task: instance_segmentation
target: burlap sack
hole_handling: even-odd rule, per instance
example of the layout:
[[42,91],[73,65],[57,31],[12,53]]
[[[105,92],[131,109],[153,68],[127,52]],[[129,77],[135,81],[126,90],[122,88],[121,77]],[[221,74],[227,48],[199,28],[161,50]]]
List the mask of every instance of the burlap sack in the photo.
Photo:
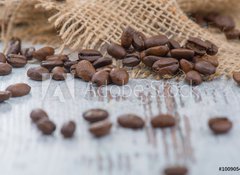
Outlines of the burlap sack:
[[[216,11],[233,16],[238,23],[240,18],[240,5],[239,0],[143,0],[68,0],[64,2],[60,2],[47,0],[0,0],[1,5],[4,10],[0,17],[1,20],[8,23],[7,30],[2,26],[2,39],[7,40],[13,35],[37,42],[41,42],[51,44],[56,44],[76,50],[80,48],[101,48],[105,50],[104,44],[108,43],[112,41],[119,42],[123,28],[129,25],[136,29],[141,31],[150,36],[161,33],[165,34],[170,38],[174,38],[183,43],[190,36],[198,36],[212,41],[220,47],[219,57],[220,65],[216,75],[227,75],[235,70],[239,70],[240,66],[240,42],[232,41],[227,41],[222,33],[216,29],[202,29],[187,17],[186,13],[191,12],[200,11],[204,12],[211,11]],[[150,70],[141,65],[137,69],[133,69],[131,73],[133,77],[156,77]],[[236,26],[240,27],[239,22]]]

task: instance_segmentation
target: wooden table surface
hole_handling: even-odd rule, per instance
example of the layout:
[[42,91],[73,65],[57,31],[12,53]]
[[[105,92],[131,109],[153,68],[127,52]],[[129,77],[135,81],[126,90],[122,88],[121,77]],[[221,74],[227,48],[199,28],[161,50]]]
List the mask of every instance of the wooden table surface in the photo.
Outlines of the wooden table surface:
[[[52,80],[42,82],[30,81],[26,75],[27,68],[37,65],[29,64],[25,68],[15,69],[11,75],[0,77],[0,90],[5,89],[8,85],[19,82],[28,83],[32,88],[31,93],[25,97],[13,98],[6,102],[0,104],[0,175],[105,175],[161,175],[164,167],[171,165],[184,165],[188,167],[191,175],[198,175],[239,174],[240,172],[220,172],[218,167],[235,167],[240,166],[240,106],[239,100],[240,88],[231,80],[219,79],[212,82],[208,82],[196,87],[191,87],[182,82],[142,80],[130,80],[129,84],[123,87],[113,86],[98,88],[90,84],[85,83],[78,79],[74,79],[69,75],[66,81],[59,82]],[[102,108],[110,111],[110,119],[114,124],[110,135],[99,139],[94,138],[88,131],[88,123],[83,120],[82,113],[86,110],[93,108]],[[53,136],[43,136],[31,122],[29,115],[33,108],[43,108],[48,112],[50,117],[57,125],[57,129]],[[216,116],[227,116],[233,121],[234,127],[228,135],[215,136],[209,129],[207,123],[209,118]],[[135,131],[119,127],[116,121],[119,114],[134,113],[143,117],[147,123],[144,129]],[[169,113],[175,115],[178,121],[178,125],[170,129],[153,129],[149,123],[151,117],[160,113]],[[69,140],[63,139],[59,131],[62,124],[71,119],[77,122],[77,129],[75,137]]]

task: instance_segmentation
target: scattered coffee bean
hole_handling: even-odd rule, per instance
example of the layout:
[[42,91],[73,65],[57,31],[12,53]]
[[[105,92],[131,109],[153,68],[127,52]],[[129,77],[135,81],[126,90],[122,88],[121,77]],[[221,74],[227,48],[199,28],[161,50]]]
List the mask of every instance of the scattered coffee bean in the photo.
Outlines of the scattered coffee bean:
[[62,134],[64,138],[72,138],[76,129],[76,125],[74,121],[70,121],[66,123],[62,126],[61,130],[61,134]]
[[54,55],[55,51],[54,52],[54,48],[50,47],[44,47],[40,49],[33,52],[33,57],[39,60],[40,61],[46,60],[46,57],[49,56]]
[[181,47],[181,46],[176,40],[170,39],[168,45],[171,50],[174,49],[180,49]]
[[146,66],[151,67],[152,67],[155,62],[162,59],[166,59],[161,57],[155,56],[145,56],[147,57],[143,57],[142,60],[142,61]]
[[138,31],[134,32],[133,36],[133,40],[132,44],[135,50],[137,51],[141,51],[145,49],[145,42],[144,42],[146,38],[144,34],[140,32],[136,32]]
[[169,75],[173,75],[177,72],[179,67],[179,64],[178,60],[177,60],[173,58],[162,58],[160,59],[154,63],[152,67],[153,71],[160,75],[160,76]]
[[145,48],[147,49],[152,47],[159,46],[163,45],[168,44],[169,40],[168,39],[165,35],[158,35],[156,36],[155,36],[148,38],[145,39]]
[[136,129],[143,128],[145,123],[143,119],[140,117],[134,114],[127,114],[119,116],[117,122],[118,120],[119,125],[123,126],[121,127]]
[[186,82],[191,85],[198,85],[202,83],[202,80],[203,82],[201,75],[196,71],[192,70],[188,72],[187,73],[185,79]]
[[41,81],[46,80],[50,78],[49,70],[43,67],[39,66],[37,67],[29,68],[27,72],[27,76],[31,79],[37,81]]
[[173,58],[180,59],[184,59],[191,60],[194,56],[194,51],[189,49],[172,49],[170,52],[170,53]]
[[69,61],[69,57],[67,55],[63,55],[59,54],[58,55],[54,55],[48,56],[46,58],[47,61],[60,61],[64,62]]
[[216,55],[218,52],[218,47],[210,41],[208,40],[204,41],[208,44],[208,48],[207,53],[209,55]]
[[6,53],[7,57],[9,54],[19,54],[21,51],[21,40],[18,38],[12,38],[9,42]]
[[182,166],[172,166],[174,167],[169,167],[164,170],[165,175],[187,175],[188,171],[188,169],[186,167]]
[[96,69],[97,73],[99,71],[103,71],[101,70],[109,72],[110,74],[110,72],[113,68],[117,68],[116,67],[115,65],[109,65],[107,66],[106,66]]
[[126,55],[127,53],[123,47],[117,44],[113,43],[109,45],[107,49],[108,54],[115,58],[116,59],[123,59]]
[[195,70],[204,75],[210,75],[215,73],[216,71],[216,67],[214,66],[210,63],[206,61],[200,61],[196,63],[194,67]]
[[235,39],[239,39],[240,35],[240,30],[236,29],[235,29],[225,32],[225,35],[227,39],[231,40]]
[[154,56],[166,56],[168,54],[169,50],[170,49],[166,46],[154,46],[156,47],[152,47],[144,51],[146,57],[147,56],[151,55]]
[[108,57],[104,57],[100,58],[93,63],[94,68],[97,68],[95,69],[109,65],[113,64],[112,63],[112,59]]
[[28,48],[22,49],[21,53],[23,53],[21,54],[27,58],[27,60],[29,60],[33,59],[33,52],[35,52],[35,48],[34,47],[30,47]]
[[235,23],[232,17],[229,16],[219,15],[215,17],[214,22],[217,27],[224,31],[228,31],[234,29],[235,27]]
[[185,46],[188,49],[190,49],[194,51],[196,55],[205,55],[207,50],[208,50],[208,43],[207,43],[203,41],[199,38],[194,37],[190,37],[187,42]]
[[100,109],[90,109],[83,113],[83,118],[89,122],[93,123],[96,122],[104,120],[108,118],[109,114],[106,110]]
[[38,128],[42,133],[42,134],[46,135],[50,135],[56,130],[56,126],[52,121],[45,117],[41,119],[37,122],[37,126]]
[[81,50],[78,54],[78,56],[80,61],[85,60],[86,60],[92,63],[94,62],[103,56],[99,51],[91,49],[83,49],[85,50]]
[[125,30],[124,28],[121,38],[121,46],[125,48],[126,49],[130,48],[131,44],[132,46],[134,32],[135,32],[133,28],[129,27],[128,26]]
[[12,66],[16,68],[24,67],[27,63],[27,58],[25,56],[14,54],[9,54],[7,57],[7,62]]
[[111,122],[107,120],[102,120],[104,121],[101,121],[91,124],[89,130],[93,135],[97,137],[101,137],[106,135],[109,134],[110,130],[111,130],[112,124]]
[[2,53],[0,51],[0,63],[6,63],[7,59],[6,61],[6,56]]
[[9,99],[10,99],[11,95],[11,92],[7,91],[0,91],[0,103],[5,101]]
[[7,63],[1,63],[0,61],[0,76],[9,75],[12,71],[12,66]]
[[63,68],[65,67],[55,67],[54,69],[53,67],[52,74],[53,72],[52,77],[53,79],[59,81],[65,80],[67,78],[67,74],[65,69]]
[[111,80],[110,79],[110,74],[109,72],[104,70],[101,70],[97,72],[92,76],[92,82],[98,86],[98,87],[102,86],[107,85],[109,84]]
[[10,91],[12,95],[12,97],[19,97],[24,96],[30,93],[31,89],[32,88],[28,85],[24,83],[19,83],[11,85],[6,88],[6,91]]
[[30,114],[30,117],[33,122],[36,123],[42,119],[44,118],[48,118],[48,114],[42,109],[38,108],[33,110],[32,110]]
[[180,68],[186,73],[192,70],[193,70],[194,66],[195,65],[191,62],[187,60],[183,59],[181,59],[179,63],[180,63]]
[[201,57],[202,60],[210,63],[214,66],[217,67],[219,66],[218,58],[215,56],[214,56],[205,55]]
[[76,73],[78,77],[87,82],[91,81],[92,77],[95,73],[96,71],[92,64],[88,61],[86,60],[82,60],[84,61],[81,61],[77,64],[76,69]]
[[156,115],[153,119],[152,117],[151,124],[154,128],[162,128],[175,126],[176,122],[174,117],[172,115],[166,114],[161,114],[157,116]]
[[233,78],[235,82],[239,85],[240,85],[240,72],[233,72]]
[[70,71],[71,66],[72,66],[78,63],[80,61],[74,60],[76,61],[72,61],[68,60],[69,61],[64,62],[64,67],[69,73]]
[[216,134],[224,134],[230,131],[232,127],[233,124],[232,123],[228,118],[224,117],[218,117],[210,119],[208,123],[211,130]]
[[121,86],[127,84],[129,80],[129,75],[127,71],[125,69],[121,68],[115,68],[111,70],[110,75],[111,81],[115,84]]
[[129,54],[122,60],[122,64],[125,66],[130,67],[134,67],[140,64],[140,62],[141,62],[139,57],[140,57],[138,53],[132,53],[134,54]]
[[59,60],[51,61],[45,60],[47,61],[42,61],[41,64],[41,66],[48,69],[49,71],[50,72],[51,72],[53,68],[58,67],[62,67],[64,65],[63,61]]

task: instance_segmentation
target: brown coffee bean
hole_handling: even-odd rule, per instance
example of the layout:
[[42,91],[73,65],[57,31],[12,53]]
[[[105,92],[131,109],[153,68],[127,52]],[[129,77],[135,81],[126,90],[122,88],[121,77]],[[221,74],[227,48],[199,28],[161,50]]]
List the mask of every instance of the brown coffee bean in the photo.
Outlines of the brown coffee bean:
[[69,61],[64,62],[64,67],[69,73],[70,71],[71,66],[72,66],[78,63],[80,61],[77,60],[73,61],[67,60]]
[[198,85],[202,83],[202,80],[203,82],[201,75],[196,71],[192,70],[188,72],[187,73],[185,79],[186,82],[191,85]]
[[53,72],[52,77],[53,79],[59,81],[65,80],[67,78],[67,74],[65,69],[63,68],[65,67],[55,67],[54,69],[53,67],[52,74]]
[[50,135],[56,130],[56,126],[52,121],[45,117],[41,119],[37,122],[37,126],[38,128],[42,133],[42,134],[46,135]]
[[140,64],[141,60],[140,62],[140,57],[139,53],[131,53],[133,54],[128,54],[123,60],[122,62],[123,66],[132,67],[134,67]]
[[185,46],[186,48],[194,51],[196,55],[205,55],[207,50],[208,50],[208,44],[200,39],[201,38],[191,37],[190,37],[187,42]]
[[113,64],[112,63],[112,58],[107,57],[103,57],[101,58],[100,58],[93,63],[93,65],[96,69],[102,67],[109,65]]
[[126,49],[130,48],[130,47],[132,44],[133,40],[133,36],[135,32],[136,31],[132,28],[130,27],[126,27],[128,28],[124,29],[121,37],[121,46],[125,48]]
[[235,39],[239,39],[240,35],[240,30],[236,29],[235,29],[225,32],[225,35],[227,39],[231,40]]
[[179,68],[179,64],[178,60],[177,60],[173,58],[162,58],[160,59],[154,63],[152,67],[153,71],[157,73],[162,76],[167,75],[173,75],[177,72]]
[[101,121],[91,124],[89,130],[93,135],[97,137],[101,137],[106,135],[109,134],[110,130],[111,130],[112,124],[111,122],[107,120],[102,120],[104,121]]
[[146,66],[151,67],[152,67],[155,62],[162,59],[166,59],[162,57],[152,56],[145,56],[147,57],[143,57],[142,60],[142,61]]
[[109,45],[107,49],[108,54],[116,59],[123,59],[126,55],[127,53],[123,47],[117,44],[113,43]]
[[0,63],[6,63],[7,59],[6,61],[6,56],[2,53],[0,51]]
[[99,71],[106,71],[110,73],[110,72],[113,68],[117,68],[116,67],[115,65],[109,65],[96,69],[97,73]]
[[64,138],[72,138],[76,129],[76,123],[74,121],[70,121],[66,123],[62,126],[61,130],[61,134],[62,134]]
[[240,85],[240,72],[233,72],[233,78],[235,82],[239,85]]
[[39,60],[40,61],[46,60],[46,57],[49,56],[54,55],[55,51],[54,48],[50,47],[46,46],[48,47],[44,47],[33,52],[33,57]]
[[184,59],[191,60],[194,56],[194,51],[189,49],[172,49],[170,52],[170,53],[173,58],[180,59]]
[[48,69],[47,69],[43,67],[39,66],[37,67],[29,68],[27,72],[27,76],[31,79],[37,81],[41,81],[46,80],[50,78],[50,75]]
[[208,124],[211,130],[216,134],[223,134],[228,133],[231,129],[233,125],[231,121],[228,118],[224,117],[215,117],[217,118],[213,118],[209,120]]
[[218,52],[218,48],[215,44],[208,40],[204,41],[208,44],[208,48],[207,53],[209,55],[216,55]]
[[27,58],[25,56],[14,54],[9,54],[7,57],[7,62],[12,66],[16,68],[24,67],[27,63]]
[[151,119],[151,123],[152,127],[157,128],[162,128],[175,126],[176,122],[174,117],[172,115],[168,114],[161,114],[157,116],[155,116],[155,117]]
[[27,60],[31,60],[33,57],[33,52],[35,52],[35,48],[34,47],[30,47],[28,48],[22,49],[21,54],[27,58]]
[[214,56],[205,55],[201,57],[201,60],[199,58],[199,61],[202,61],[200,60],[205,61],[211,63],[213,66],[218,67],[219,66],[218,57]]
[[92,109],[88,110],[83,113],[83,118],[87,121],[92,123],[104,120],[108,118],[109,117],[109,113],[105,110],[96,108],[97,109]]
[[47,61],[42,61],[41,64],[42,67],[46,68],[51,72],[53,68],[58,67],[62,67],[64,65],[63,61],[59,60],[51,61],[45,60]]
[[214,22],[216,17],[219,16],[219,13],[215,12],[212,12],[208,13],[208,14],[204,16],[204,20],[208,21],[206,22],[212,22],[210,23]]
[[216,67],[214,66],[210,63],[206,61],[200,61],[196,63],[194,67],[195,70],[204,75],[210,75],[215,73],[216,71]]
[[145,41],[146,37],[143,33],[139,32],[134,32],[133,36],[133,40],[132,44],[135,50],[137,51],[141,51],[145,49]]
[[46,59],[48,61],[61,61],[65,62],[69,60],[69,57],[67,55],[57,54],[59,55],[55,55],[47,56]]
[[187,175],[188,171],[188,169],[186,167],[182,166],[171,166],[173,167],[169,167],[164,170],[165,175]]
[[12,66],[7,63],[0,63],[0,76],[9,75],[12,71]]
[[143,128],[145,124],[144,120],[140,117],[134,114],[127,114],[119,116],[117,122],[118,120],[119,125],[120,125],[125,128],[129,128],[136,129]]
[[9,43],[7,47],[6,55],[8,56],[10,54],[19,54],[21,51],[21,40],[18,38],[12,38],[9,42]]
[[103,56],[99,51],[91,49],[85,49],[81,50],[78,54],[78,56],[80,61],[85,60],[86,60],[92,63],[94,62]]
[[170,39],[168,45],[171,50],[174,49],[180,49],[181,47],[181,46],[176,40],[172,39]]
[[96,71],[92,64],[88,61],[86,60],[82,60],[84,61],[81,61],[77,64],[76,69],[76,73],[78,77],[87,82],[91,81],[92,77],[95,73]]
[[98,87],[102,86],[107,85],[109,84],[111,80],[110,79],[110,74],[109,72],[104,70],[101,70],[97,72],[93,75],[92,80],[92,82],[98,86]]
[[111,81],[115,84],[121,86],[127,84],[129,80],[129,75],[127,71],[125,69],[121,68],[115,68],[111,70],[110,75]]
[[158,35],[156,36],[155,36],[145,39],[145,48],[147,49],[152,47],[159,46],[163,45],[168,44],[169,40],[167,37],[168,36],[162,35]]
[[6,91],[10,91],[12,95],[12,97],[19,97],[24,96],[30,93],[31,89],[32,88],[28,85],[24,83],[19,83],[11,85],[6,88]]
[[144,51],[146,57],[147,56],[151,55],[154,56],[166,56],[168,54],[169,50],[170,49],[166,46],[157,46],[150,48]]
[[228,31],[234,29],[235,27],[236,26],[233,18],[229,16],[221,15],[219,15],[215,17],[214,22],[216,26],[220,29],[224,31]]
[[0,103],[5,101],[9,99],[10,99],[11,95],[11,92],[7,91],[0,91]]
[[180,68],[186,73],[192,70],[193,70],[194,66],[195,65],[191,62],[187,60],[183,59],[181,59],[179,63],[180,63]]
[[36,123],[42,119],[44,118],[48,118],[48,116],[47,112],[42,109],[38,108],[33,110],[32,110],[30,114],[30,117],[33,122]]

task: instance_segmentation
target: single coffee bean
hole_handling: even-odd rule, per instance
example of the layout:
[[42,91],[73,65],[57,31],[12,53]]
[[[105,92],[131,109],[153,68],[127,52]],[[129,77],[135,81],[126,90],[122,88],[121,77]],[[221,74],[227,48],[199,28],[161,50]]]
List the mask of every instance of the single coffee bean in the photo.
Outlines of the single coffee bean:
[[134,32],[133,36],[133,40],[132,44],[135,50],[138,51],[143,51],[145,48],[145,41],[146,37],[143,33],[139,32]]
[[208,44],[200,39],[201,38],[191,37],[190,37],[187,42],[185,46],[186,48],[194,51],[196,55],[205,55],[207,50],[208,50]]
[[67,60],[69,61],[64,62],[64,67],[69,73],[70,71],[71,66],[72,66],[78,63],[80,61],[77,60],[73,61]]
[[61,134],[62,134],[64,138],[72,138],[76,129],[76,123],[74,121],[70,121],[66,123],[62,126],[61,130]]
[[165,175],[187,175],[188,171],[188,169],[186,167],[182,166],[173,166],[171,167],[167,167],[164,171]]
[[169,50],[170,49],[166,46],[157,46],[150,48],[144,51],[146,57],[147,56],[151,55],[154,56],[166,56],[168,54]]
[[204,16],[204,20],[206,20],[208,22],[212,23],[213,22],[214,23],[216,17],[219,16],[219,13],[213,12],[212,12],[208,13],[208,14]]
[[42,133],[42,134],[46,135],[50,135],[56,130],[56,126],[52,121],[45,117],[41,119],[37,122],[37,126],[38,128]]
[[145,56],[147,57],[143,57],[142,60],[142,61],[146,66],[151,67],[152,67],[155,62],[162,59],[166,59],[162,57],[152,56]]
[[98,86],[98,87],[102,86],[107,85],[109,84],[111,80],[110,79],[110,74],[109,72],[104,70],[101,70],[97,72],[93,75],[92,80],[92,82]]
[[199,61],[201,62],[197,62],[194,67],[195,70],[204,75],[210,75],[215,73],[216,71],[216,67],[214,66],[210,63],[206,61]]
[[52,77],[53,79],[59,81],[65,80],[67,78],[67,74],[65,69],[63,68],[65,67],[55,67],[54,69],[53,67],[52,74],[53,72]]
[[2,53],[0,51],[0,63],[6,63],[7,59],[6,61],[6,56]]
[[115,65],[109,65],[96,69],[97,73],[99,71],[103,71],[101,70],[109,72],[110,74],[110,72],[113,68],[117,68],[116,67]]
[[14,54],[9,54],[7,57],[7,62],[12,66],[16,68],[24,67],[27,63],[27,58],[25,56]]
[[7,47],[6,55],[13,54],[19,54],[21,51],[21,40],[18,38],[12,38],[9,42],[8,46]]
[[108,57],[103,57],[101,58],[100,58],[93,63],[93,65],[96,69],[102,67],[112,64],[112,59]]
[[12,95],[12,97],[19,97],[24,96],[30,93],[31,89],[32,88],[28,85],[24,83],[19,83],[11,85],[6,88],[6,91],[10,91]]
[[87,121],[92,123],[104,120],[108,118],[109,117],[109,113],[105,110],[96,108],[97,109],[93,109],[87,110],[87,111],[83,113],[83,118]]
[[180,68],[186,73],[192,70],[193,70],[194,66],[195,65],[191,62],[187,60],[183,59],[181,59],[179,63],[180,63]]
[[207,53],[209,55],[216,55],[218,52],[218,48],[215,44],[208,40],[204,41],[208,44],[208,48]]
[[125,66],[130,67],[134,67],[140,64],[141,60],[140,62],[140,57],[139,53],[131,53],[133,54],[129,54],[123,59],[122,64]]
[[173,58],[180,59],[184,59],[191,60],[194,56],[194,51],[189,49],[172,49],[170,52],[170,53]]
[[109,45],[107,49],[108,54],[116,59],[123,59],[126,55],[127,53],[123,47],[117,44],[113,43]]
[[155,117],[151,119],[151,125],[155,128],[162,128],[175,126],[176,122],[174,117],[172,115],[168,114],[161,114],[157,116],[155,116]]
[[121,68],[115,68],[111,70],[110,75],[111,81],[115,84],[121,86],[127,84],[129,80],[129,75],[127,71],[125,69]]
[[40,61],[46,60],[46,57],[49,56],[54,55],[55,51],[54,52],[54,48],[50,47],[46,46],[48,47],[44,47],[33,52],[33,57],[39,60]]
[[78,56],[80,61],[85,60],[86,60],[92,63],[94,62],[103,56],[99,51],[91,49],[83,49],[85,50],[81,50],[78,54]]
[[202,83],[202,80],[203,82],[201,75],[196,71],[192,70],[188,72],[187,73],[185,79],[186,82],[191,85],[198,85]]
[[132,28],[130,27],[126,27],[128,28],[124,29],[121,37],[121,46],[125,48],[126,49],[130,48],[130,47],[132,44],[133,40],[133,36],[135,32],[136,31]]
[[59,60],[51,61],[45,60],[47,61],[42,61],[41,64],[42,67],[46,68],[51,72],[53,68],[58,67],[62,67],[64,65],[63,61]]
[[199,58],[202,58],[198,60],[201,61],[201,60],[204,61],[211,63],[213,66],[218,67],[219,66],[218,57],[214,56],[205,55]]
[[67,55],[57,54],[59,55],[55,55],[47,56],[46,59],[48,61],[58,61],[59,60],[65,62],[69,60],[69,57]]
[[170,39],[168,43],[168,45],[170,49],[170,50],[175,49],[180,49],[181,48],[181,44],[180,46],[179,42],[175,41],[177,40]]
[[50,78],[49,70],[43,67],[39,66],[37,67],[29,68],[27,72],[27,76],[31,79],[37,81],[41,81],[46,80]]
[[240,85],[240,72],[233,72],[233,78],[235,82],[239,85]]
[[33,59],[33,52],[35,52],[35,48],[33,47],[28,47],[30,48],[26,48],[22,49],[21,54],[27,58],[27,60],[29,60]]
[[0,63],[0,76],[9,75],[12,71],[12,66],[7,63]]
[[5,101],[9,99],[10,99],[11,95],[11,92],[7,91],[0,91],[0,103]]
[[144,120],[140,117],[134,114],[127,114],[119,116],[117,122],[118,120],[119,125],[120,125],[125,128],[129,128],[136,129],[143,128],[145,124]]
[[147,49],[152,47],[159,46],[163,45],[168,44],[169,40],[167,37],[168,36],[162,35],[158,35],[156,36],[155,36],[145,39],[145,48]]
[[32,110],[30,114],[30,117],[33,122],[36,123],[42,119],[44,118],[48,118],[48,116],[47,112],[42,109],[38,108],[33,110]]
[[235,39],[239,39],[240,35],[240,30],[236,29],[235,29],[225,32],[225,35],[227,39],[231,40]]
[[209,120],[208,124],[211,130],[216,134],[223,134],[228,133],[231,129],[233,125],[231,121],[228,118],[224,117],[215,117],[217,118],[213,118]]
[[178,60],[177,60],[173,58],[162,58],[160,59],[154,63],[152,67],[153,71],[157,73],[162,76],[167,75],[173,75],[177,72],[179,68],[179,64]]
[[95,73],[96,71],[92,64],[88,61],[86,60],[82,60],[84,61],[81,61],[77,64],[76,69],[76,73],[78,77],[87,82],[91,81],[92,77]]
[[216,26],[220,29],[224,31],[228,31],[234,29],[235,27],[236,26],[233,18],[229,16],[219,15],[216,17],[215,16],[214,22]]
[[102,120],[104,121],[101,121],[91,124],[89,130],[93,135],[97,137],[101,137],[106,135],[109,134],[110,130],[111,130],[112,124],[111,122],[107,120]]

